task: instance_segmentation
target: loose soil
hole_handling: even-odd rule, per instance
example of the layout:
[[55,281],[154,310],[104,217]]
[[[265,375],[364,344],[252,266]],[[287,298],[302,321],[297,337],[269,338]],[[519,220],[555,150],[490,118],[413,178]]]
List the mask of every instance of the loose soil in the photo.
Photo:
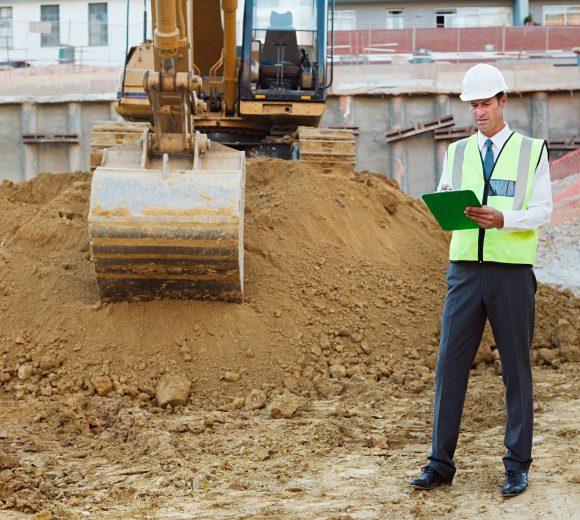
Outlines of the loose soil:
[[[0,196],[0,518],[68,519],[85,517],[114,519],[175,518],[345,519],[432,518],[490,518],[517,513],[520,518],[572,518],[579,508],[578,417],[578,336],[580,305],[572,292],[539,286],[537,323],[533,354],[537,407],[535,458],[529,492],[508,502],[500,499],[502,436],[505,421],[500,362],[489,330],[474,363],[457,460],[459,470],[454,486],[427,494],[411,491],[406,482],[422,466],[429,448],[432,395],[449,235],[439,230],[421,203],[401,193],[393,182],[365,172],[352,179],[326,176],[299,163],[255,159],[248,164],[245,227],[245,303],[181,301],[99,304],[86,229],[91,176],[82,173],[42,175],[24,184],[2,183]],[[192,385],[185,406],[158,407],[156,386],[178,376]]]

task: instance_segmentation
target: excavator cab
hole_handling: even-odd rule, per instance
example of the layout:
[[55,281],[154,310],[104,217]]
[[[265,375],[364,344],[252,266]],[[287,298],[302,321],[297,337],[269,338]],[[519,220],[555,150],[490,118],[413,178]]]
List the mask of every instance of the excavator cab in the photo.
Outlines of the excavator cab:
[[296,31],[292,26],[292,12],[280,13],[272,11],[271,15],[270,26],[265,32],[264,44],[259,57],[259,77],[258,84],[259,88],[267,90],[278,89],[298,90],[301,74],[301,56],[297,41]]
[[263,119],[270,116],[275,125],[316,126],[323,112],[329,80],[327,72],[327,43],[328,9],[326,0],[251,0],[245,2],[243,32],[241,68],[239,82],[239,112],[242,117]]

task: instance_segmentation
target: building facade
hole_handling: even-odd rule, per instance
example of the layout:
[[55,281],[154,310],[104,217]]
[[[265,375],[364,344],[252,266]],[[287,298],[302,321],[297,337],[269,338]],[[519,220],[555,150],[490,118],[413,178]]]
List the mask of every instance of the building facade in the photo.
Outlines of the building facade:
[[30,65],[37,66],[58,63],[79,63],[98,66],[119,65],[123,63],[126,53],[127,41],[130,47],[151,37],[149,3],[142,0],[110,0],[106,1],[54,0],[39,1],[27,0],[0,0],[0,63],[15,65]]
[[335,0],[336,4],[335,28],[339,30],[428,28],[445,28],[508,26],[519,26],[528,24],[551,25],[580,25],[580,3],[561,0],[530,1],[526,0],[496,0],[492,2],[476,0],[449,0],[445,2],[418,0],[389,1],[381,0]]
[[[71,63],[100,66],[118,66],[123,64],[128,46],[133,46],[151,37],[150,1],[146,0],[0,0],[0,65],[27,65],[38,66],[59,63]],[[523,25],[526,19],[530,24],[551,25],[580,25],[580,3],[568,3],[564,0],[529,1],[525,0],[497,0],[490,2],[475,0],[449,0],[445,3],[423,0],[378,1],[374,0],[336,0],[335,28],[340,31],[396,29],[417,29],[514,26]],[[270,0],[273,9],[283,9],[288,0]],[[241,14],[244,2],[239,0],[238,26],[241,30]]]

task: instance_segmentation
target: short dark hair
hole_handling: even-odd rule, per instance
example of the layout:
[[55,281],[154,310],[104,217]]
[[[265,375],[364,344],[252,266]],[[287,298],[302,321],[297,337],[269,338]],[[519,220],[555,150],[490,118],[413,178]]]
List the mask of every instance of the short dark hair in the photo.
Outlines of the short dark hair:
[[499,102],[504,95],[506,93],[503,91],[499,92],[494,96],[496,97]]

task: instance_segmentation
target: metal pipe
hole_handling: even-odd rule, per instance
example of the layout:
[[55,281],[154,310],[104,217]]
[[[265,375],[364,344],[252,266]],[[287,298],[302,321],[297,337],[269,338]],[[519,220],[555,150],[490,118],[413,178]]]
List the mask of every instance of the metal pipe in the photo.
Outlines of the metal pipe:
[[154,36],[154,44],[162,58],[172,58],[176,55],[179,44],[179,30],[177,26],[177,11],[176,0],[156,0],[156,26]]
[[222,6],[224,17],[224,49],[223,53],[224,59],[224,68],[223,72],[224,88],[224,99],[226,106],[226,113],[231,115],[234,111],[236,102],[237,78],[236,27],[236,13],[238,5],[238,0],[222,0]]
[[143,39],[142,43],[145,43],[147,40],[147,0],[144,0],[143,15]]
[[194,57],[194,49],[193,26],[193,6],[191,0],[187,0],[186,4],[187,30],[187,38],[189,43],[188,54],[188,70],[195,70]]
[[177,0],[178,4],[177,9],[178,14],[179,28],[180,35],[183,39],[187,36],[187,31],[184,12],[183,10],[184,6],[184,4],[183,0]]
[[123,100],[125,93],[125,88],[126,74],[127,66],[129,58],[129,22],[130,8],[130,4],[129,0],[126,0],[126,18],[125,51],[125,61],[124,63],[120,95],[118,99],[118,106],[122,106]]
[[[334,38],[335,34],[334,32],[335,10],[335,0],[332,0],[330,9],[331,23],[331,48],[330,71],[330,81],[321,88],[327,89],[331,87],[333,83],[334,77]],[[325,63],[325,72],[327,67],[327,63]],[[326,56],[326,48],[324,53]]]

